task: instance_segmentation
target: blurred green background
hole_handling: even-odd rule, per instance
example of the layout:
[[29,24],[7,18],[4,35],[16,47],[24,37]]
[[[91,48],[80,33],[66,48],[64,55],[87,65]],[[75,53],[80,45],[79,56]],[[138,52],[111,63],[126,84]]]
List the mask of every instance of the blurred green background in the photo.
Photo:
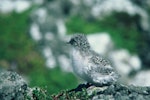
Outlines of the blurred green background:
[[29,16],[31,12],[31,10],[27,10],[26,12],[20,13],[12,12],[8,14],[0,14],[0,45],[1,43],[0,52],[0,68],[10,70],[17,71],[18,73],[27,77],[29,81],[29,86],[33,87],[36,86],[47,89],[49,93],[56,93],[61,90],[66,89],[71,89],[77,86],[77,80],[75,77],[72,73],[62,71],[59,67],[54,68],[50,69],[45,66],[45,60],[44,58],[39,51],[37,43],[31,39],[31,37],[28,32],[30,24],[29,21]]
[[[54,0],[46,0],[42,5],[38,6],[34,4],[28,9],[20,13],[13,11],[9,13],[5,14],[0,12],[0,69],[12,70],[17,72],[22,75],[26,77],[28,81],[30,87],[38,86],[42,88],[46,88],[50,94],[56,93],[62,90],[75,88],[78,84],[78,79],[70,72],[64,72],[58,65],[54,68],[47,68],[45,64],[46,61],[41,52],[38,42],[32,39],[29,33],[29,29],[31,25],[31,16],[32,12],[42,6],[43,7],[46,3],[50,3]],[[113,12],[112,14],[101,19],[88,18],[79,14],[72,15],[68,14],[68,10],[71,5],[69,5],[68,0],[65,7],[63,6],[65,10],[65,24],[67,28],[66,34],[73,34],[74,32],[78,32],[82,33],[89,34],[97,32],[107,32],[109,33],[117,48],[126,48],[130,52],[134,54],[138,54],[142,58],[143,68],[149,68],[149,62],[144,59],[145,54],[144,47],[148,53],[149,48],[149,38],[145,34],[150,32],[144,31],[146,30],[141,30],[141,26],[139,24],[140,16],[135,14],[134,16],[130,16],[130,15],[124,12]],[[138,2],[133,2],[138,6],[143,7],[143,5],[138,5]],[[144,10],[149,11],[148,7]],[[63,0],[64,4],[65,6],[65,1]]]
[[139,41],[141,35],[136,26],[136,25],[132,24],[137,20],[138,20],[138,16],[130,16],[126,13],[120,12],[122,13],[118,13],[114,12],[111,16],[107,16],[100,20],[91,20],[85,19],[82,17],[78,16],[74,16],[70,18],[67,22],[68,32],[69,33],[79,32],[88,34],[92,33],[101,32],[106,32],[110,33],[111,36],[115,44],[118,48],[127,48],[130,52],[135,53],[139,52],[137,51],[138,45],[137,41]]

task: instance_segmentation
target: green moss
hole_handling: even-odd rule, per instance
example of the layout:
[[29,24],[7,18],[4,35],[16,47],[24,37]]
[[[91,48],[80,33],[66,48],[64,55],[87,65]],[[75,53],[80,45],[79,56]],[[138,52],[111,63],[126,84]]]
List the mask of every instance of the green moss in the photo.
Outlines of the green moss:
[[96,20],[91,20],[85,19],[81,17],[78,16],[72,17],[66,22],[67,27],[69,35],[70,34],[78,32],[87,34],[91,33],[102,32],[107,32],[111,35],[112,39],[116,45],[116,47],[121,48],[127,48],[130,52],[137,53],[138,41],[140,41],[140,33],[137,28],[136,23],[139,19],[139,16],[135,15],[136,16],[130,16],[126,13],[122,12],[123,13],[113,13],[109,16],[105,16],[104,18]]

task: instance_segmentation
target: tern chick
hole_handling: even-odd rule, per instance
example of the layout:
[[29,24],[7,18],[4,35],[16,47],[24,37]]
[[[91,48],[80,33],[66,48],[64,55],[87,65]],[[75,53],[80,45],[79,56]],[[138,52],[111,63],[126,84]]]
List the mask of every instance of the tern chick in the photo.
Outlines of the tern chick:
[[75,34],[70,40],[68,43],[72,46],[72,50],[71,55],[73,70],[77,76],[78,76],[87,82],[93,84],[97,86],[110,85],[115,82],[116,82],[120,75],[118,74],[108,60],[104,59],[101,55],[92,50],[88,41],[85,35],[83,34]]

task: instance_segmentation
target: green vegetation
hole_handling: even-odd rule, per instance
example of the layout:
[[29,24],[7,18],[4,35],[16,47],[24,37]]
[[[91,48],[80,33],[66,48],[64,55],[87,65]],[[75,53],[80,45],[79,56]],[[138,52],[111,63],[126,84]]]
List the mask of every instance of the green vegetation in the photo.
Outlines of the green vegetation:
[[101,19],[97,20],[91,19],[86,19],[78,16],[72,17],[68,20],[67,21],[66,26],[67,24],[68,33],[73,33],[78,32],[87,34],[91,33],[100,32],[108,32],[111,36],[114,42],[118,48],[127,48],[130,52],[137,53],[137,48],[138,46],[137,41],[139,41],[140,33],[138,31],[137,27],[135,23],[139,20],[139,17],[137,15],[133,16],[129,16],[127,13],[123,13],[124,12],[120,13],[113,13],[109,16],[106,16]]
[[25,94],[25,100],[52,100],[51,96],[50,95],[46,90],[36,87],[35,88],[31,88],[31,90],[32,90],[30,94],[29,93]]
[[37,86],[47,89],[47,91],[51,94],[59,92],[60,90],[67,89],[71,89],[76,87],[77,85],[77,80],[73,74],[72,73],[62,72],[60,68],[56,67],[58,68],[50,69],[44,68],[46,69],[42,70],[44,69],[38,70],[33,71],[30,75],[30,86],[32,87]]
[[[0,50],[0,68],[5,69],[10,69],[15,71],[20,74],[24,74],[22,75],[27,76],[27,79],[29,79],[29,86],[33,87],[38,86],[41,88],[45,88],[50,93],[56,93],[61,90],[66,89],[72,88],[76,86],[77,84],[77,80],[74,76],[73,74],[69,73],[62,72],[60,68],[50,69],[46,68],[45,64],[45,60],[41,54],[38,49],[38,45],[33,41],[28,33],[30,24],[29,21],[30,10],[28,10],[20,14],[13,12],[9,14],[0,14],[0,41],[1,45]],[[14,66],[16,67],[11,67]]]
[[[75,91],[77,92],[73,91],[69,92],[70,91],[63,91],[56,95],[54,95],[52,96],[53,100],[58,100],[56,99],[61,100],[79,100],[77,99],[84,100],[90,100],[90,97],[87,92],[86,88],[82,88],[82,90],[80,91]],[[94,94],[93,93],[93,95],[94,95]]]
[[17,71],[21,73],[26,73],[30,72],[29,69],[31,70],[34,66],[32,65],[36,64],[39,66],[43,65],[44,63],[44,62],[38,53],[34,50],[35,46],[35,44],[29,36],[28,33],[29,24],[28,21],[28,16],[30,12],[31,11],[26,11],[25,13],[19,14],[14,12],[9,14],[3,15],[1,13],[0,18],[0,41],[1,45],[0,52],[0,66],[3,66],[4,68],[11,69],[10,67],[12,64],[16,64],[14,65],[17,66]]

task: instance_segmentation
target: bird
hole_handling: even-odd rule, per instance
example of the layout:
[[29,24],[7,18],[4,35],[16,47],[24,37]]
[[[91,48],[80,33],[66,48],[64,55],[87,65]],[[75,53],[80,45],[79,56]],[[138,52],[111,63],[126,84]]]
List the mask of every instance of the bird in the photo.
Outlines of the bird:
[[89,43],[85,34],[78,33],[80,34],[75,34],[73,35],[68,43],[69,44],[70,44],[72,48],[71,49],[71,54],[72,68],[75,74],[82,79],[88,83],[92,84],[96,86],[99,86],[110,85],[116,82],[120,76],[110,62],[105,58],[99,54],[94,51],[91,47]]

